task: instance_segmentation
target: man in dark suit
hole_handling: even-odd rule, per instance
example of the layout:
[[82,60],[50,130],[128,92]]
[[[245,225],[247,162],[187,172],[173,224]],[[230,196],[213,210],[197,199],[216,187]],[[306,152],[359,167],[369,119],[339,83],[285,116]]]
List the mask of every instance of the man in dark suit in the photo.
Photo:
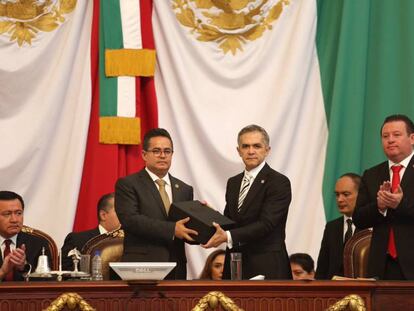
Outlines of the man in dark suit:
[[97,216],[99,224],[98,227],[89,230],[78,232],[73,232],[69,233],[65,239],[61,254],[62,254],[62,269],[71,271],[74,269],[73,265],[73,261],[68,255],[69,251],[75,248],[79,251],[81,251],[84,245],[91,239],[101,234],[115,230],[121,227],[114,207],[114,193],[110,193],[102,196],[99,200],[97,206]]
[[335,187],[336,202],[339,211],[343,216],[328,222],[325,227],[317,264],[316,279],[331,279],[334,275],[343,276],[344,272],[343,261],[343,251],[345,243],[351,238],[356,229],[352,221],[352,215],[355,208],[356,201],[358,194],[358,189],[362,178],[358,175],[353,173],[346,173],[337,180]]
[[368,266],[368,276],[389,280],[414,280],[414,190],[414,160],[413,156],[414,134],[414,124],[406,115],[391,115],[386,118],[381,129],[381,137],[383,149],[388,160],[365,171],[363,175],[353,219],[356,226],[362,228],[374,227],[371,243]]
[[125,233],[123,261],[150,262],[176,262],[178,266],[166,277],[173,279],[186,279],[186,258],[183,239],[193,241],[190,235],[198,232],[185,227],[185,223],[189,221],[189,217],[176,222],[167,220],[171,201],[175,202],[193,200],[193,188],[168,173],[171,165],[173,150],[173,142],[168,132],[163,129],[151,129],[144,137],[142,154],[146,167],[137,173],[119,179],[116,184],[115,199],[115,208]]
[[218,224],[214,224],[216,232],[213,236],[204,246],[205,248],[216,247],[224,242],[227,242],[225,265],[223,278],[230,278],[230,253],[242,252],[242,269],[243,279],[248,279],[258,275],[264,275],[266,279],[292,279],[290,264],[285,244],[285,228],[291,196],[291,188],[289,179],[266,164],[265,159],[270,152],[269,137],[267,133],[262,127],[255,125],[249,125],[241,130],[238,135],[238,145],[237,150],[245,165],[245,171],[229,179],[227,183],[225,215],[237,223],[235,228],[225,232]]
[[50,265],[51,254],[47,240],[22,232],[24,203],[23,198],[17,193],[9,191],[0,191],[0,244],[2,255],[0,259],[0,280],[5,281],[22,281],[24,272],[28,271],[27,264],[31,264],[33,271],[36,267],[38,258],[42,253],[42,248],[44,247],[46,256],[48,255]]

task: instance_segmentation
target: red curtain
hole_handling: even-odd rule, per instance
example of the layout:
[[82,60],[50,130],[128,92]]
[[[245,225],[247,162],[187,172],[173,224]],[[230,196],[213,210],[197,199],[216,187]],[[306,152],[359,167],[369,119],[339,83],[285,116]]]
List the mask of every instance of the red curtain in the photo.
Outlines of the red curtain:
[[[127,145],[107,145],[99,143],[99,74],[98,70],[99,50],[99,22],[100,0],[94,0],[91,48],[91,62],[92,96],[91,113],[83,171],[74,225],[74,231],[86,230],[97,226],[97,202],[102,195],[114,191],[114,186],[117,178],[136,172],[145,166],[141,156],[141,146]],[[137,116],[141,118],[141,141],[146,131],[158,126],[158,116],[154,80],[153,78],[136,77],[136,106]],[[143,48],[155,49],[151,22],[153,5],[152,0],[140,0],[142,38]]]

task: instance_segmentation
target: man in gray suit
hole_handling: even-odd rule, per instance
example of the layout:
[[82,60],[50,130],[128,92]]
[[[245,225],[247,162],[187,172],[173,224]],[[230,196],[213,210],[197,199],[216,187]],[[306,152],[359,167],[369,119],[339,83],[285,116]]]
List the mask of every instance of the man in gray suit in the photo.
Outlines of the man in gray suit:
[[176,222],[168,221],[168,213],[171,202],[188,201],[193,199],[193,188],[168,173],[171,165],[173,150],[173,144],[170,134],[164,129],[157,128],[147,132],[144,138],[142,156],[145,162],[146,167],[137,173],[119,179],[116,184],[115,197],[115,207],[118,217],[125,232],[123,261],[130,262],[176,262],[178,266],[166,277],[170,279],[186,279],[186,259],[184,245],[184,240],[193,241],[190,234],[197,236],[197,232],[186,227],[185,223],[189,221],[188,217]]

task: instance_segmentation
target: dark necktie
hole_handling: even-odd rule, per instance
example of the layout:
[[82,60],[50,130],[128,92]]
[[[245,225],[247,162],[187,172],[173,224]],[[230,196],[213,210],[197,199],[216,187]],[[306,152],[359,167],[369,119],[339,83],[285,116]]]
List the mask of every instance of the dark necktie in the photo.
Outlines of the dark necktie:
[[[402,165],[393,165],[391,168],[393,172],[392,183],[391,189],[392,193],[396,192],[400,183],[400,172],[403,167]],[[389,233],[388,248],[388,252],[391,257],[395,259],[397,258],[397,252],[395,243],[394,232],[393,228],[391,225]]]
[[167,193],[165,188],[166,182],[162,179],[157,179],[155,181],[159,187],[159,192],[163,203],[167,214],[168,215],[170,207],[171,204]]
[[[5,246],[3,260],[11,253],[11,249],[10,244],[13,242],[9,239],[6,239],[4,242]],[[7,281],[13,281],[13,270],[12,270],[5,276],[4,280]]]
[[242,183],[241,189],[239,193],[238,204],[238,211],[240,211],[240,210],[245,198],[246,198],[249,188],[252,176],[246,173],[244,176]]
[[344,241],[344,245],[346,244],[348,240],[352,237],[353,234],[352,229],[352,218],[351,220],[350,218],[346,220],[347,224],[347,229],[345,233]]

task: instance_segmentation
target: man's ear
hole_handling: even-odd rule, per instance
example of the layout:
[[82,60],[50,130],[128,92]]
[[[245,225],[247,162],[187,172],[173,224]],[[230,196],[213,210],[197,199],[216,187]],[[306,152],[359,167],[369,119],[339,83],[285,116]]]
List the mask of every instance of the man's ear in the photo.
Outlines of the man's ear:
[[101,217],[99,217],[101,221],[104,220],[106,220],[107,212],[103,210],[100,210],[99,212],[99,216]]

